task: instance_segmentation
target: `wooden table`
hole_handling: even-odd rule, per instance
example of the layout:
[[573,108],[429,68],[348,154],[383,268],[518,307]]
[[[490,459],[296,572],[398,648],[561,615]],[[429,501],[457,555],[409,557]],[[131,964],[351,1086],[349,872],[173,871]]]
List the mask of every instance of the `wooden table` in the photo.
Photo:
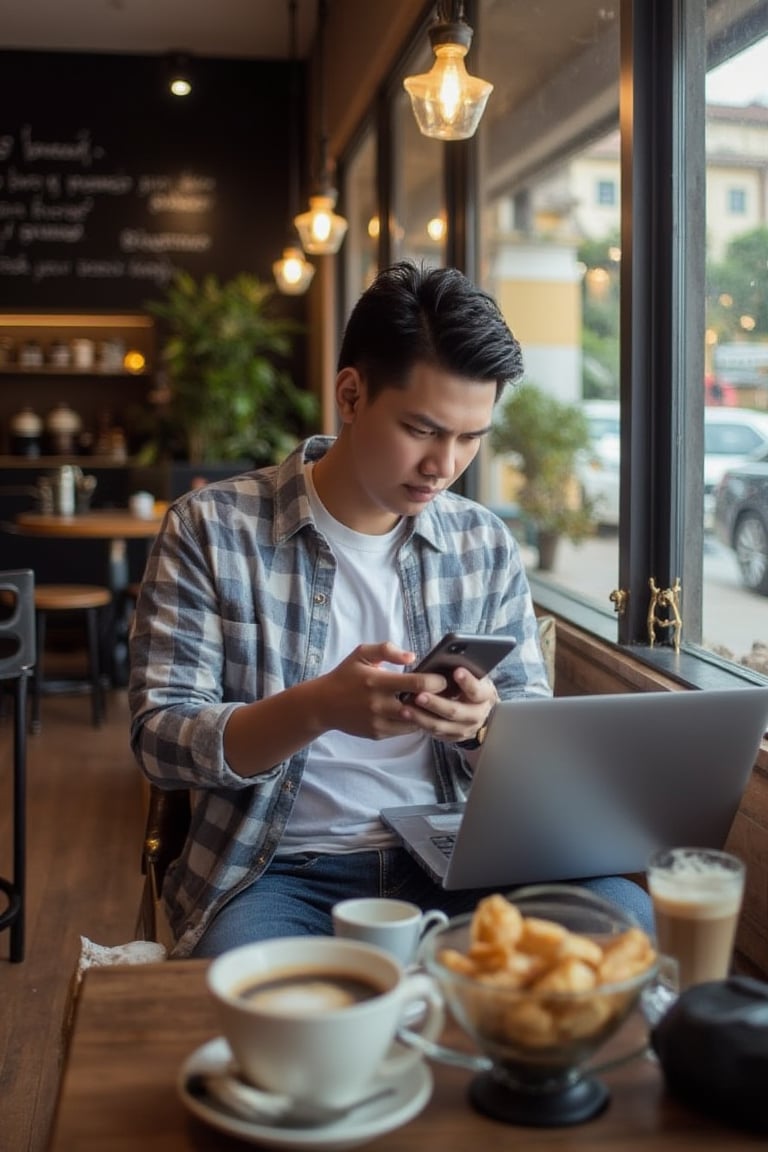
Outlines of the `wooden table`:
[[100,509],[69,516],[32,512],[17,514],[14,523],[16,531],[23,535],[63,540],[103,540],[109,545],[106,576],[107,583],[113,594],[113,645],[108,657],[112,681],[117,685],[125,684],[127,676],[126,624],[122,617],[125,609],[125,593],[129,580],[126,542],[130,539],[143,539],[148,542],[156,536],[162,522],[162,515],[145,518],[136,517],[127,509]]
[[19,513],[15,520],[18,530],[26,535],[86,539],[135,539],[150,538],[156,534],[162,521],[162,516],[157,515],[150,518],[139,518],[126,509],[99,509],[69,516],[35,512]]
[[109,586],[115,594],[123,591],[128,581],[126,554],[126,544],[129,539],[151,540],[157,533],[162,522],[162,515],[155,515],[150,518],[139,518],[126,509],[102,509],[69,516],[44,513],[19,513],[14,522],[17,531],[24,535],[64,540],[83,539],[105,541],[109,543]]
[[[198,1046],[218,1034],[216,1013],[203,982],[207,961],[169,961],[162,964],[91,969],[86,972],[75,1015],[50,1152],[233,1152],[254,1146],[220,1133],[190,1115],[176,1093],[175,1080],[181,1064]],[[657,1065],[640,1059],[603,1075],[612,1097],[607,1111],[589,1123],[561,1129],[519,1128],[498,1123],[474,1112],[465,1095],[472,1073],[433,1064],[435,1091],[423,1112],[401,1128],[372,1140],[366,1147],[383,1152],[448,1152],[478,1148],[504,1149],[633,1152],[645,1147],[651,1152],[699,1152],[704,1148],[742,1152],[764,1144],[758,1137],[721,1127],[682,1107],[666,1095]],[[642,1036],[642,1023],[634,1017],[612,1043],[618,1051]]]

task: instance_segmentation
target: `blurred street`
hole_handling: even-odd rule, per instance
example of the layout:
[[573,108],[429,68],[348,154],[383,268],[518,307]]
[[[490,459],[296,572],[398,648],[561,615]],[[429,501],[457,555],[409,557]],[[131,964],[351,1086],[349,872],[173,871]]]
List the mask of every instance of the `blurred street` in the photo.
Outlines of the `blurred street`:
[[[725,647],[737,661],[751,651],[754,642],[768,643],[768,598],[753,594],[743,587],[734,554],[713,538],[707,537],[704,548],[703,642],[707,648]],[[612,608],[609,596],[618,583],[618,541],[616,535],[605,534],[593,538],[579,545],[574,545],[566,540],[560,540],[554,571],[550,574],[537,574],[537,578],[549,579],[552,583],[576,592],[605,608]],[[525,555],[535,561],[535,550],[525,549]]]

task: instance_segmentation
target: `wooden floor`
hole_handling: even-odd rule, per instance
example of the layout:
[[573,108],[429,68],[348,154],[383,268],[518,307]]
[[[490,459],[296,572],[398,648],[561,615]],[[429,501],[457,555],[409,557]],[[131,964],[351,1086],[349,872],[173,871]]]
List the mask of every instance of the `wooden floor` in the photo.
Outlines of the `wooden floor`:
[[[17,965],[9,962],[9,930],[0,932],[0,1149],[4,1152],[45,1152],[56,1099],[71,988],[83,936],[99,944],[112,946],[132,940],[141,886],[140,861],[144,805],[141,777],[129,749],[126,691],[110,692],[106,724],[97,731],[90,723],[90,700],[87,696],[50,697],[42,700],[42,733],[28,738],[28,887],[25,961]],[[0,722],[0,876],[11,876],[10,778],[12,747],[11,721]]]

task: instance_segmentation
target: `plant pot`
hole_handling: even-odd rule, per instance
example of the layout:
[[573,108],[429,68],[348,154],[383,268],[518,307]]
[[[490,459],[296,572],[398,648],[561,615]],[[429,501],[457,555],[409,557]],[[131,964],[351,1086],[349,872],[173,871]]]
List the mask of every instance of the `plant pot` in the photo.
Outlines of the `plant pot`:
[[537,539],[538,560],[537,569],[543,571],[550,571],[554,569],[558,543],[560,538],[560,534],[555,532],[545,531],[539,531]]

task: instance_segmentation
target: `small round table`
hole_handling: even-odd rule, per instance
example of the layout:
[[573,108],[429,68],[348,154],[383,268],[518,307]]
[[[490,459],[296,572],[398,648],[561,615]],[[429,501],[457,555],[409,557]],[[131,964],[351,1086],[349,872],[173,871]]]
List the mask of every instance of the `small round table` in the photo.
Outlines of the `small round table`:
[[150,518],[137,517],[126,509],[98,509],[69,516],[48,513],[24,512],[17,515],[14,522],[15,531],[23,535],[63,540],[70,539],[103,540],[109,544],[108,573],[107,582],[113,594],[116,611],[113,650],[111,654],[112,677],[114,684],[123,685],[127,680],[127,651],[126,642],[127,630],[121,617],[129,580],[127,557],[127,540],[132,539],[144,539],[148,542],[155,537],[164,517],[159,511]]

